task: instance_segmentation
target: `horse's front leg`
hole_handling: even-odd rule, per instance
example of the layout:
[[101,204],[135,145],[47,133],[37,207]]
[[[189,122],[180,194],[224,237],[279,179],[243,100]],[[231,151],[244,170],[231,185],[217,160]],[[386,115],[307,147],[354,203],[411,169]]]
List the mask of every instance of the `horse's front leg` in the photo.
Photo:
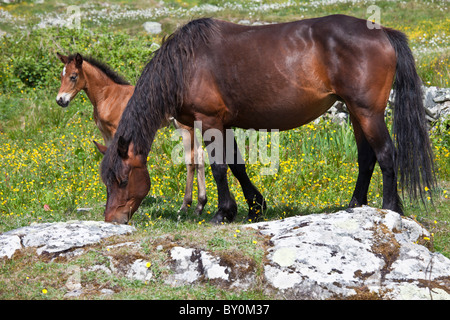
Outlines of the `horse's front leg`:
[[210,222],[213,223],[219,224],[223,222],[225,218],[230,222],[234,220],[237,214],[237,205],[235,200],[232,196],[229,189],[227,177],[227,171],[228,167],[225,160],[226,158],[226,150],[224,142],[224,131],[213,128],[208,129],[204,127],[203,136],[208,153],[212,172],[217,186],[218,198],[218,210]]
[[234,220],[237,214],[237,205],[229,190],[227,178],[227,164],[211,163],[211,168],[214,178],[216,182],[218,194],[218,210],[214,216],[209,222],[219,224],[223,222],[225,218],[230,222]]

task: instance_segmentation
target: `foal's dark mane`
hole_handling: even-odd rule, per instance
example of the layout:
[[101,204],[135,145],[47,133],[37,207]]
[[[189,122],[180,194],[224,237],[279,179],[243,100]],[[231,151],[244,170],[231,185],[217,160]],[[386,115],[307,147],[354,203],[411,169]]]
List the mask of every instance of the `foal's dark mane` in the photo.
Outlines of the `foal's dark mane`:
[[[130,83],[121,76],[118,73],[111,69],[111,67],[95,58],[88,56],[87,57],[83,56],[82,56],[84,61],[85,61],[92,65],[100,70],[113,81],[118,84],[123,85],[129,85]],[[76,55],[77,54],[73,54],[68,56],[68,63],[69,63],[75,59]]]
[[190,69],[196,47],[207,45],[212,38],[220,37],[220,30],[217,22],[209,18],[204,18],[192,21],[180,28],[171,35],[163,40],[161,47],[154,53],[153,57],[145,67],[136,85],[134,93],[130,99],[123,113],[113,140],[102,161],[101,172],[103,182],[108,186],[115,180],[120,179],[118,175],[121,171],[122,162],[119,155],[118,150],[123,145],[127,146],[132,141],[134,145],[134,153],[147,157],[156,133],[162,122],[169,116],[175,116],[183,102],[184,91],[190,76]]

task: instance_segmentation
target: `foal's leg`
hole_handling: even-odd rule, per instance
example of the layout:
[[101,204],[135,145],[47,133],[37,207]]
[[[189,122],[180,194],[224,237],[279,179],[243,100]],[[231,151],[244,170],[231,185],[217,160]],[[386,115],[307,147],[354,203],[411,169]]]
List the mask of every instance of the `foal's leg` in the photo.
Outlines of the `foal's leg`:
[[232,172],[239,182],[240,183],[249,208],[247,220],[252,222],[256,221],[261,217],[263,213],[266,208],[266,203],[262,195],[252,183],[249,178],[246,172],[245,164],[242,158],[235,139],[233,136],[234,144],[234,154],[232,163],[228,164]]
[[196,137],[194,128],[190,128],[188,130],[194,142],[191,152],[194,156],[195,162],[195,166],[197,170],[197,176],[198,196],[198,200],[196,208],[195,213],[199,215],[202,213],[203,209],[207,202],[206,189],[205,172],[205,168],[203,154],[203,150],[201,145],[198,141]]
[[376,162],[376,157],[375,153],[369,143],[365,137],[360,125],[355,118],[351,115],[350,117],[353,125],[355,137],[358,149],[358,161],[359,171],[355,189],[351,200],[349,206],[351,208],[358,207],[363,205],[367,205],[367,195],[369,187],[370,182]]
[[203,150],[195,135],[195,131],[194,128],[182,124],[173,119],[172,122],[176,129],[183,129],[185,130],[180,130],[182,137],[183,144],[185,152],[185,161],[187,169],[187,175],[185,193],[182,206],[179,210],[186,212],[192,203],[193,182],[196,168],[197,170],[198,198],[197,206],[194,212],[199,215],[202,213],[203,209],[207,202],[206,191],[205,174],[203,154]]
[[[194,142],[191,138],[191,133],[187,130],[180,130],[182,137],[183,145],[185,153],[185,160],[187,171],[186,185],[185,190],[185,194],[183,199],[183,203],[179,211],[182,212],[187,212],[188,208],[191,206],[192,202],[193,183],[195,171],[194,156]],[[180,128],[179,124],[175,121],[173,121],[174,126],[178,129]]]

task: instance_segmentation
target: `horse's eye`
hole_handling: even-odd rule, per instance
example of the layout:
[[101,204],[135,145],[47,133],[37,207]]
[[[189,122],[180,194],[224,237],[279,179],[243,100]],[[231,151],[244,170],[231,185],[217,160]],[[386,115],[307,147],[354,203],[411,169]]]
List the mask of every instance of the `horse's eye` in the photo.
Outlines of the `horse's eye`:
[[123,188],[127,186],[128,182],[128,180],[124,180],[120,182],[119,183],[119,188]]
[[76,73],[75,75],[71,75],[70,78],[71,81],[76,81],[77,77]]

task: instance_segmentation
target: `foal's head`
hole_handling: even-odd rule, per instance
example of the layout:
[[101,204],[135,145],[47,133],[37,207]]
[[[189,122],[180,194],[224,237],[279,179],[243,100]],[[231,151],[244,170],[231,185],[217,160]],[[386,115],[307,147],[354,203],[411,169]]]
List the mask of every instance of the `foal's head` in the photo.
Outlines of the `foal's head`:
[[61,74],[61,86],[59,90],[58,94],[56,98],[57,103],[62,107],[67,107],[69,103],[76,95],[80,91],[86,86],[86,81],[82,72],[83,58],[79,53],[73,56],[65,56],[58,53],[56,54],[63,64],[64,62],[64,67]]
[[107,148],[94,141],[99,151],[105,155],[102,164],[102,179],[107,188],[107,201],[104,214],[106,222],[127,223],[138,208],[140,204],[150,190],[151,183],[146,164],[146,156],[134,153],[134,142],[126,141],[121,137],[118,138],[117,150],[108,150],[112,153],[107,154]]

